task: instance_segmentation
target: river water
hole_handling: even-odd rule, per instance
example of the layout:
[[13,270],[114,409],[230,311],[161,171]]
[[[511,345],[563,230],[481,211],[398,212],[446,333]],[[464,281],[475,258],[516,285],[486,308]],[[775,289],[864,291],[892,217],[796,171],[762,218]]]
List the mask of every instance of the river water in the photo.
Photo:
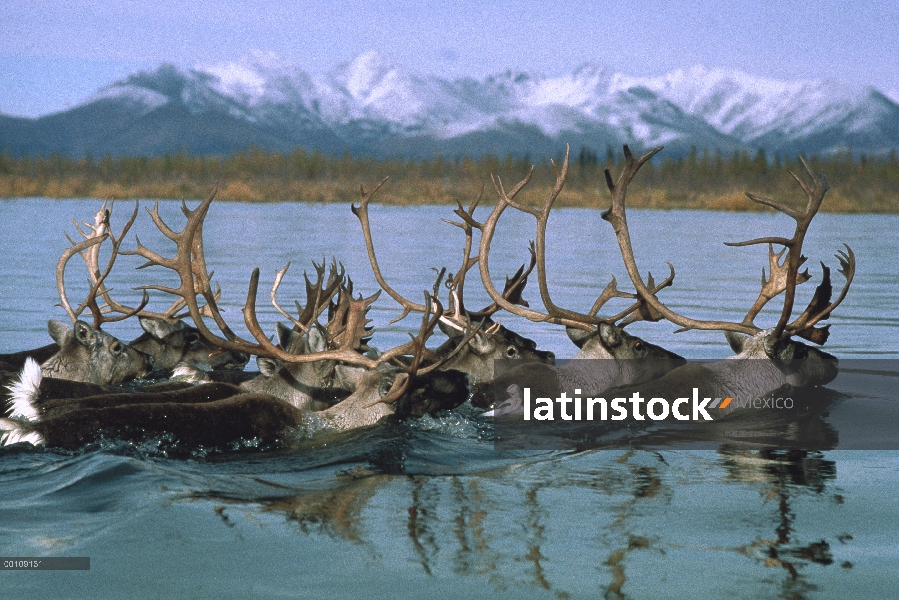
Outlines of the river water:
[[[611,450],[574,452],[494,451],[491,423],[468,406],[450,413],[313,440],[298,438],[265,452],[246,446],[195,452],[190,459],[168,457],[165,439],[136,445],[110,439],[75,453],[17,447],[0,451],[0,546],[5,557],[89,556],[90,571],[3,571],[2,589],[23,598],[156,597],[160,598],[333,597],[473,597],[792,598],[899,597],[899,451],[851,450],[800,452],[742,450],[723,444],[717,451]],[[238,326],[251,268],[261,267],[263,289],[289,260],[293,264],[278,295],[283,305],[303,298],[302,271],[333,257],[342,262],[361,294],[376,292],[358,223],[347,205],[213,203],[204,228],[207,261],[222,289],[226,319]],[[791,220],[776,215],[634,210],[629,221],[639,264],[660,278],[667,275],[666,260],[678,269],[674,287],[660,295],[674,310],[694,317],[739,320],[756,298],[766,248],[728,248],[720,242],[791,233]],[[848,243],[858,257],[857,275],[847,298],[834,315],[827,350],[842,359],[899,359],[899,270],[895,265],[899,216],[824,215],[817,216],[804,244],[813,281],[800,289],[798,305],[806,303],[821,275],[820,260],[834,268],[834,288],[843,286],[833,254]],[[32,199],[0,200],[0,353],[48,344],[47,318],[63,319],[53,274],[66,243],[62,231],[78,236],[69,219],[89,220],[100,201]],[[461,262],[462,232],[441,220],[453,217],[448,207],[373,207],[369,210],[383,274],[398,291],[417,301],[433,284],[436,266],[455,272]],[[552,214],[548,236],[548,281],[556,304],[585,312],[613,274],[624,289],[627,280],[610,228],[593,209],[559,209]],[[690,358],[720,358],[730,353],[721,333],[691,332],[674,335],[671,324],[633,324],[629,331]],[[534,220],[508,211],[501,222],[489,265],[498,283],[526,260]],[[143,261],[122,255],[110,279],[117,298],[136,303],[136,285],[174,283],[173,276],[157,268],[134,270]],[[383,293],[371,314],[377,329],[373,345],[384,348],[403,342],[418,325],[414,317],[389,325],[401,310]],[[561,328],[506,317],[501,322],[564,359],[576,353]],[[173,250],[142,210],[124,248],[133,248],[135,231],[145,245],[167,255]],[[83,298],[86,278],[75,258],[65,276],[70,297]],[[473,271],[467,287],[467,307],[489,304]],[[177,230],[183,225],[178,202],[160,202],[160,214]],[[277,315],[261,292],[258,311],[264,329],[273,332]],[[106,327],[124,340],[137,337],[136,324],[127,322]],[[112,220],[117,232],[135,205],[118,202]],[[524,296],[539,306],[534,280]],[[756,323],[772,323],[777,317],[767,310]],[[156,295],[151,306],[164,308],[167,299]]]

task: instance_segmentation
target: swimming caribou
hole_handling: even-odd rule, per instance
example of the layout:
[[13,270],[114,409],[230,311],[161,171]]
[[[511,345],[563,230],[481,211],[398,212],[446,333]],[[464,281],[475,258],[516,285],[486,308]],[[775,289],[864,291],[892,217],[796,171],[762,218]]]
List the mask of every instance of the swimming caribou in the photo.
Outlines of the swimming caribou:
[[[818,327],[843,301],[853,280],[856,266],[854,254],[847,244],[836,256],[846,285],[833,302],[830,269],[822,263],[823,277],[805,310],[792,321],[797,286],[811,279],[808,271],[798,270],[807,259],[801,254],[805,235],[825,196],[829,186],[824,175],[814,173],[801,156],[800,160],[811,183],[791,172],[806,197],[806,208],[799,209],[748,193],[748,197],[754,202],[771,207],[793,219],[796,224],[792,237],[771,236],[740,242],[728,242],[729,246],[769,245],[769,270],[767,276],[763,268],[761,289],[758,297],[741,322],[733,322],[695,319],[679,314],[659,301],[651,284],[644,283],[634,256],[626,218],[625,202],[627,187],[642,165],[662,149],[657,147],[637,159],[624,145],[625,165],[617,180],[613,181],[610,172],[606,170],[607,185],[612,194],[612,205],[602,215],[613,227],[627,272],[640,298],[648,308],[685,331],[693,329],[723,331],[736,355],[714,363],[685,365],[641,388],[647,394],[683,395],[695,387],[704,390],[704,395],[752,399],[765,396],[784,386],[809,387],[825,385],[837,377],[838,361],[833,355],[794,339],[798,337],[822,346],[829,338],[829,325]],[[776,325],[762,329],[753,322],[766,304],[783,293],[785,298]],[[738,404],[732,403],[722,415],[736,410]],[[774,253],[773,244],[783,248],[780,253]]]
[[[292,325],[278,325],[277,342],[265,334],[255,313],[260,270],[253,270],[243,311],[243,322],[253,339],[240,338],[223,319],[203,253],[202,226],[215,192],[192,211],[181,203],[186,222],[181,232],[171,229],[160,217],[157,206],[148,211],[157,228],[177,246],[173,257],[162,256],[139,242],[132,252],[120,252],[121,242],[137,215],[137,210],[118,237],[109,230],[109,211],[102,210],[83,243],[72,242],[56,269],[61,301],[73,322],[74,330],[52,321],[49,328],[63,350],[40,365],[29,363],[15,389],[13,412],[0,422],[8,443],[19,440],[75,447],[107,431],[126,436],[135,430],[171,432],[186,441],[216,446],[240,437],[276,438],[288,428],[312,419],[338,430],[369,425],[393,416],[416,415],[454,407],[466,399],[470,384],[478,388],[471,403],[482,406],[519,398],[523,383],[535,382],[549,398],[576,388],[593,392],[634,390],[669,395],[700,385],[719,395],[760,397],[786,385],[802,387],[825,385],[837,375],[836,358],[793,338],[802,338],[822,346],[828,339],[829,327],[818,327],[845,298],[855,273],[855,256],[848,246],[837,255],[846,284],[833,302],[829,269],[822,264],[823,278],[805,311],[793,319],[796,287],[811,277],[801,269],[804,237],[827,192],[827,181],[802,162],[812,183],[793,175],[808,198],[804,211],[749,194],[752,200],[790,216],[797,223],[792,237],[766,237],[730,245],[769,244],[769,268],[757,300],[740,322],[700,320],[681,315],[661,302],[656,294],[673,283],[675,270],[658,285],[649,274],[644,281],[635,259],[625,214],[626,189],[642,166],[662,149],[657,148],[636,159],[624,145],[625,165],[616,180],[605,170],[612,206],[601,215],[611,225],[634,292],[620,291],[614,276],[586,313],[557,306],[547,282],[546,224],[568,173],[568,149],[552,189],[539,208],[520,203],[515,197],[529,182],[534,168],[508,192],[498,177],[492,179],[498,202],[483,223],[473,216],[479,200],[455,210],[466,238],[460,269],[447,277],[448,310],[439,299],[445,268],[422,303],[409,301],[387,283],[377,263],[368,216],[368,203],[383,181],[351,208],[361,224],[371,267],[381,290],[367,298],[353,296],[352,282],[335,263],[326,278],[324,265],[315,265],[317,281],[306,278],[306,302],[293,317],[277,303],[276,294],[289,266],[277,272],[270,293],[272,304]],[[103,323],[138,315],[155,340],[146,347],[185,348],[163,340],[181,331],[211,360],[223,357],[225,366],[242,366],[250,355],[256,355],[261,374],[239,385],[209,382],[188,388],[186,383],[148,393],[121,391],[70,398],[51,398],[37,393],[41,378],[63,374],[100,385],[147,373],[154,360],[99,330]],[[724,331],[736,356],[710,364],[686,366],[682,357],[625,332],[626,325],[639,320],[672,322],[682,329]],[[488,262],[499,218],[508,207],[531,215],[537,220],[530,265],[519,270],[500,292],[494,285]],[[141,304],[133,308],[114,301],[104,283],[118,254],[135,254],[178,275],[177,286],[145,285]],[[411,341],[378,354],[367,345],[372,333],[365,313],[383,290],[404,308],[398,320],[413,312],[421,312],[421,325]],[[500,309],[538,323],[562,325],[579,350],[572,361],[555,367],[553,354],[537,350],[534,343],[503,328],[492,319]],[[88,266],[91,287],[87,299],[74,309],[68,301],[63,283],[66,261],[80,253]],[[466,274],[476,266],[492,304],[479,311],[466,311],[463,298]],[[754,323],[763,307],[782,293],[784,304],[775,326],[763,329]],[[176,295],[172,308],[159,316],[146,311],[148,289]],[[532,308],[522,299],[523,287],[535,267],[543,310]],[[531,358],[494,378],[493,363],[502,358]],[[176,372],[195,381],[210,378],[197,368],[178,364]],[[613,298],[632,301],[617,314],[598,314]],[[113,248],[107,267],[99,268],[99,245],[109,239]],[[449,339],[435,350],[425,344],[438,326]],[[176,324],[175,313],[184,310],[196,329]],[[481,233],[476,256],[472,257],[475,228]],[[86,310],[94,317],[93,327],[79,319]],[[213,321],[221,333],[213,333],[205,319]],[[132,357],[118,362],[109,358],[119,354]],[[775,254],[773,244],[785,249]]]
[[[540,389],[540,394],[555,398],[561,390],[579,388],[601,390],[631,383],[640,383],[657,378],[685,362],[682,357],[630,334],[623,329],[626,325],[639,320],[658,320],[658,316],[635,294],[619,291],[614,276],[587,312],[583,313],[560,307],[552,299],[547,279],[546,254],[546,229],[551,210],[564,185],[569,165],[569,154],[567,150],[560,170],[553,162],[557,180],[540,208],[523,205],[514,199],[531,179],[533,169],[510,190],[506,191],[499,176],[492,179],[498,203],[483,223],[473,218],[474,205],[466,211],[459,207],[455,213],[469,226],[480,230],[479,266],[483,285],[496,304],[509,312],[533,321],[564,325],[569,337],[579,350],[573,359],[560,366],[529,364],[512,367],[490,385],[483,387],[475,393],[472,403],[483,408],[504,400],[510,386],[527,383]],[[489,266],[489,256],[498,221],[509,206],[536,218],[536,233],[532,248],[535,258],[540,295],[545,311],[513,305],[494,286]],[[613,298],[637,300],[631,306],[615,315],[599,316],[599,311]],[[670,285],[674,277],[673,269],[670,277],[656,286],[650,278],[650,285],[656,292]]]
[[[9,418],[0,421],[9,441],[26,440],[73,448],[105,432],[125,436],[151,431],[166,431],[186,441],[215,446],[233,440],[235,436],[271,439],[312,415],[327,427],[342,429],[373,424],[387,417],[457,406],[468,397],[467,375],[453,370],[430,374],[444,363],[421,364],[426,342],[444,311],[435,293],[426,295],[421,327],[412,340],[373,357],[365,354],[365,341],[370,333],[365,314],[380,292],[368,298],[353,297],[351,284],[345,284],[342,276],[334,277],[338,285],[312,286],[314,294],[296,319],[279,308],[274,295],[287,268],[277,274],[271,293],[273,304],[294,323],[297,332],[281,333],[282,347],[274,344],[263,331],[256,315],[259,269],[253,271],[243,312],[245,324],[255,341],[238,337],[222,318],[204,261],[201,231],[213,194],[193,210],[181,205],[188,222],[180,233],[170,229],[159,216],[158,205],[149,212],[156,226],[177,245],[175,255],[169,259],[147,248],[137,239],[137,249],[132,252],[148,260],[147,264],[170,268],[179,276],[180,287],[143,286],[181,297],[200,334],[223,350],[256,355],[264,366],[262,376],[242,387],[235,387],[223,398],[209,395],[207,385],[173,391],[174,396],[147,401],[144,396],[124,393],[70,400],[60,405],[40,396],[35,389],[22,391]],[[282,365],[312,365],[323,368],[329,377],[347,385],[346,396],[327,408],[314,404],[318,399],[313,396],[299,399],[292,390],[276,384],[294,376]],[[223,334],[214,334],[205,323],[197,294],[206,301],[206,310]],[[331,331],[313,322],[323,309],[330,308]],[[337,302],[332,304],[331,297],[339,290]]]
[[[205,340],[196,329],[184,322],[178,313],[185,305],[178,300],[162,313],[146,310],[149,298],[145,295],[137,307],[126,306],[113,298],[105,283],[120,253],[121,243],[137,217],[138,206],[117,237],[112,231],[110,221],[113,207],[104,202],[91,223],[83,222],[85,229],[73,220],[78,231],[85,239],[78,243],[69,238],[71,245],[62,254],[56,267],[56,281],[60,302],[74,326],[74,332],[59,321],[49,321],[48,330],[55,343],[37,349],[0,356],[0,369],[19,371],[29,357],[46,366],[44,376],[103,384],[113,384],[149,374],[142,355],[150,355],[153,369],[160,371],[171,370],[180,362],[208,370],[218,369],[241,370],[250,358],[244,353],[222,350]],[[90,288],[84,301],[73,308],[64,282],[68,261],[79,254],[85,262]],[[136,315],[143,334],[126,344],[102,331],[103,324],[125,320]],[[111,246],[107,264],[101,268],[99,257],[101,248],[108,240]],[[86,312],[90,314],[92,323],[80,319]]]
[[[464,304],[464,290],[466,274],[480,261],[479,256],[471,256],[473,241],[472,227],[466,222],[459,223],[447,220],[445,221],[462,229],[465,237],[461,264],[455,276],[449,273],[446,285],[449,293],[447,310],[437,323],[448,339],[442,345],[426,354],[427,361],[443,361],[443,369],[456,369],[468,374],[471,385],[476,386],[489,382],[494,377],[494,361],[499,360],[518,359],[552,364],[556,358],[552,352],[538,350],[535,342],[508,329],[492,318],[502,308],[496,302],[478,311],[468,311]],[[423,312],[427,307],[404,297],[388,284],[381,271],[375,252],[368,212],[369,200],[388,179],[384,178],[368,194],[363,189],[359,206],[352,205],[352,211],[360,222],[370,264],[375,277],[382,290],[403,307],[403,312],[391,322],[399,321],[412,312]],[[505,302],[512,305],[528,306],[522,295],[535,262],[533,252],[529,266],[522,266],[511,278],[507,278],[501,295]],[[472,205],[471,210],[479,203],[479,197]]]

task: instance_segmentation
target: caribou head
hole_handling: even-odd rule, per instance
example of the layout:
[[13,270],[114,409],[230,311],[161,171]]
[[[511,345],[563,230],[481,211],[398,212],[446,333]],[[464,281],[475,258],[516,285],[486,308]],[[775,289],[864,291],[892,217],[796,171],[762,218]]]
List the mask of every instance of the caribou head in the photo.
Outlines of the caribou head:
[[41,366],[42,376],[99,384],[114,384],[147,375],[153,369],[153,360],[151,356],[135,349],[102,330],[95,329],[83,321],[76,320],[72,328],[59,321],[52,320],[48,321],[48,332],[61,349]]

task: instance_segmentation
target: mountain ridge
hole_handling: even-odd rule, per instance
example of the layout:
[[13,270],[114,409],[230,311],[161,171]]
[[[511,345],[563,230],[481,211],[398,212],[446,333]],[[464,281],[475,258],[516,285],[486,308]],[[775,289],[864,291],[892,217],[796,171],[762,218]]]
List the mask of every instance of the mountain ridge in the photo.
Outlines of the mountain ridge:
[[379,157],[479,156],[488,153],[531,155],[556,154],[565,143],[596,150],[625,143],[641,147],[664,145],[675,155],[695,149],[723,152],[764,150],[767,154],[828,154],[846,149],[859,153],[885,153],[899,148],[899,109],[894,92],[882,92],[871,87],[810,80],[783,81],[699,65],[654,77],[635,77],[595,64],[584,64],[565,76],[548,76],[512,70],[482,78],[449,79],[417,75],[373,50],[318,76],[273,55],[256,52],[238,61],[188,69],[164,63],[154,70],[137,72],[108,85],[71,109],[32,119],[0,116],[0,149],[15,155],[130,155],[176,153],[224,154],[252,146],[282,152],[298,147],[333,154],[348,152]]

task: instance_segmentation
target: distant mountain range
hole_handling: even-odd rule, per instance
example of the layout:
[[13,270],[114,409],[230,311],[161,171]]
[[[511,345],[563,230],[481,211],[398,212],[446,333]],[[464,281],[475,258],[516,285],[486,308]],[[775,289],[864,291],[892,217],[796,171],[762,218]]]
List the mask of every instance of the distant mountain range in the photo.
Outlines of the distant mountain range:
[[255,54],[239,62],[186,70],[167,65],[114,82],[72,109],[34,119],[0,116],[0,149],[19,155],[160,155],[165,153],[222,154],[250,147],[285,152],[300,147],[332,154],[417,157],[498,154],[558,155],[565,143],[598,151],[626,142],[640,148],[664,144],[670,156],[694,148],[725,152],[763,149],[770,154],[827,154],[847,148],[859,153],[882,153],[899,148],[899,103],[875,88],[820,81],[776,81],[736,72],[696,67],[653,78],[632,77],[590,64],[562,77],[543,77],[523,72],[507,72],[482,79],[451,79],[414,75],[375,52],[368,52],[322,76],[312,76],[269,55]]

